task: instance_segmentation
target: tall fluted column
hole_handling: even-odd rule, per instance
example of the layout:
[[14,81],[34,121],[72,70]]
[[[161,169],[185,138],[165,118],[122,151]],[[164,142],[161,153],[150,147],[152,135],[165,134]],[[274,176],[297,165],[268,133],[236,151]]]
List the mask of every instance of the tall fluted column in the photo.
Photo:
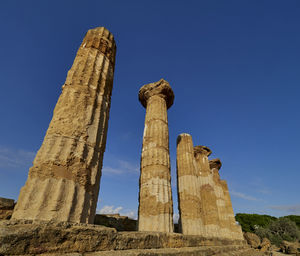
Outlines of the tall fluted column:
[[112,91],[116,45],[112,34],[103,27],[98,27],[87,32],[78,51],[73,64],[69,71],[61,94],[54,110],[53,116],[42,145],[36,156],[30,171],[25,185],[21,190],[12,219],[53,220],[60,221],[67,221],[79,223],[93,223],[95,214],[99,189],[103,156],[105,148],[110,106],[110,100]]
[[234,239],[243,240],[243,234],[240,226],[236,223],[235,216],[233,210],[232,204],[229,192],[227,182],[224,180],[222,180],[220,181],[224,192],[225,197],[225,201],[227,213],[227,221],[228,221],[227,225],[228,227],[231,231],[231,238]]
[[215,191],[216,195],[216,199],[218,211],[219,220],[220,228],[220,236],[224,238],[229,238],[229,240],[232,236],[230,227],[227,226],[228,222],[227,207],[225,197],[220,178],[219,171],[222,165],[220,159],[214,159],[209,161],[210,168],[213,176],[214,186]]
[[218,212],[216,197],[212,176],[209,165],[208,157],[211,153],[211,151],[208,147],[204,146],[194,146],[194,153],[197,165],[197,171],[199,186],[199,192],[201,199],[201,204],[204,224],[206,232],[206,236],[211,237],[220,237],[219,230],[220,230]]
[[183,234],[188,235],[201,235],[205,236],[205,228],[203,224],[201,206],[201,200],[199,192],[199,185],[196,170],[197,169],[195,160],[194,155],[194,150],[192,138],[190,134],[183,133],[178,136],[177,141],[177,183],[178,197],[179,223],[179,229]]
[[141,103],[146,109],[145,125],[143,139],[143,144],[141,158],[140,191],[139,194],[138,231],[152,231],[173,232],[173,208],[171,186],[170,166],[169,147],[169,136],[168,127],[167,110],[173,104],[174,96],[172,89],[167,81],[161,79],[160,81],[144,85],[139,92],[139,99]]

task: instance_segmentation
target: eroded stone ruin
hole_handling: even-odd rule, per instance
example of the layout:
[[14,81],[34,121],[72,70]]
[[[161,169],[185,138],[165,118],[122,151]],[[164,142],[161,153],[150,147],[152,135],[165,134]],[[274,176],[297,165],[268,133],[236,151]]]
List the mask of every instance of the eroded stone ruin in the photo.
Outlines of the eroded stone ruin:
[[170,165],[169,146],[169,135],[167,113],[167,109],[171,107],[174,99],[174,95],[169,83],[162,79],[155,83],[151,83],[143,86],[139,92],[139,99],[142,105],[146,108],[146,112],[141,159],[140,190],[139,196],[138,227],[138,231],[150,231],[173,232],[173,207],[171,185]]
[[145,85],[139,90],[139,100],[146,109],[145,124],[141,160],[138,223],[138,232],[119,232],[115,229],[97,225],[90,225],[94,220],[99,190],[103,156],[105,148],[113,80],[116,48],[113,36],[107,29],[100,27],[88,31],[78,51],[73,64],[69,71],[61,94],[54,110],[53,116],[42,145],[35,158],[25,185],[21,190],[17,204],[12,215],[12,220],[0,221],[0,255],[49,255],[88,255],[125,255],[222,255],[244,255],[249,249],[243,239],[240,227],[236,224],[226,181],[220,179],[219,172],[222,162],[218,159],[209,161],[210,149],[204,146],[194,146],[191,135],[182,133],[177,140],[177,178],[180,219],[180,233],[173,233],[173,208],[171,184],[167,109],[173,105],[174,94],[168,82],[162,79],[156,82]]
[[180,217],[179,222],[179,229],[183,234],[190,235],[201,235],[207,237],[216,237],[230,239],[238,239],[243,240],[243,235],[240,226],[236,224],[226,181],[220,180],[219,171],[222,162],[218,159],[208,161],[208,157],[212,152],[207,146],[193,146],[192,136],[185,133],[178,136],[177,141],[177,167],[178,205]]
[[25,185],[21,190],[18,201],[11,219],[51,220],[60,221],[66,221],[78,223],[93,223],[97,204],[99,189],[103,156],[105,148],[113,80],[116,46],[113,36],[107,29],[100,27],[87,32],[78,51],[73,64],[69,71],[60,96],[54,110],[53,116],[42,145],[35,158]]

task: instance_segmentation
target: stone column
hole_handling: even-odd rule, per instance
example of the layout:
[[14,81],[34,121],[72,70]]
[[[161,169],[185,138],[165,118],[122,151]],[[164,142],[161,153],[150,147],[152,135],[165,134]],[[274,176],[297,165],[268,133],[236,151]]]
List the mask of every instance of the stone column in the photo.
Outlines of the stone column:
[[173,232],[173,208],[171,186],[170,166],[169,147],[169,138],[167,114],[167,109],[172,106],[174,98],[173,92],[168,82],[162,79],[160,81],[144,85],[139,92],[139,99],[141,103],[146,109],[145,125],[143,139],[143,144],[141,158],[140,188],[139,197],[138,224],[138,231],[152,231]]
[[225,180],[221,180],[221,183],[225,197],[225,201],[227,213],[227,221],[228,221],[227,225],[231,232],[231,238],[234,239],[243,240],[243,234],[240,226],[236,223],[235,216],[233,210],[232,204],[229,192],[227,183]]
[[214,159],[209,161],[210,168],[213,176],[214,186],[215,191],[216,195],[216,199],[218,211],[220,230],[220,236],[224,238],[231,238],[231,231],[227,224],[228,224],[227,208],[226,204],[225,197],[220,178],[219,171],[222,165],[220,159]]
[[203,216],[203,221],[205,228],[207,237],[221,237],[219,232],[220,228],[219,221],[217,204],[217,200],[215,192],[214,185],[208,159],[208,157],[211,153],[211,151],[208,147],[204,146],[195,146],[194,149],[194,155],[196,160],[197,166],[197,173],[199,185],[199,192],[201,199],[201,204]]
[[25,185],[21,190],[17,204],[12,219],[18,219],[49,220],[74,222],[79,223],[93,223],[97,204],[103,156],[105,148],[110,106],[110,101],[112,89],[116,48],[115,42],[112,34],[103,27],[98,27],[87,32],[78,51],[73,64],[69,71],[61,94],[54,110],[53,116],[42,145],[36,156],[30,171]]
[[201,200],[199,192],[199,185],[196,170],[197,169],[195,160],[194,155],[194,150],[192,138],[190,134],[183,133],[178,136],[177,141],[177,180],[178,202],[178,208],[180,217],[179,222],[179,231],[186,235],[201,235],[205,236],[205,228],[203,224],[202,218],[201,205]]

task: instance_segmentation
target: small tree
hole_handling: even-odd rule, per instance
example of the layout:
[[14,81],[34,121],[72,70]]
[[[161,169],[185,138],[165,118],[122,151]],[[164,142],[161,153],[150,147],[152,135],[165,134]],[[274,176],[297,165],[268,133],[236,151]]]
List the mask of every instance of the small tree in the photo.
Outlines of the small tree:
[[283,217],[281,218],[280,218],[276,221],[272,222],[269,226],[269,229],[273,235],[277,235],[281,237],[283,240],[290,241],[295,241],[295,240],[300,238],[300,235],[299,230],[295,222],[294,222],[287,218]]
[[268,227],[262,228],[264,227],[259,227],[254,231],[261,239],[265,237],[269,239],[270,240],[272,244],[274,244],[278,246],[282,243],[283,240],[290,241],[295,241],[295,240],[300,238],[299,230],[296,224],[288,218],[282,217],[270,223]]

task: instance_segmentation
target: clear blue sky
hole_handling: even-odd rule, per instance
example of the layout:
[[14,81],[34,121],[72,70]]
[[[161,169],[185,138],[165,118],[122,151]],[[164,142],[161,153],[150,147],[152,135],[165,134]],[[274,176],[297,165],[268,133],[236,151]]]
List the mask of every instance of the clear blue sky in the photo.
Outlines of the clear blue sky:
[[222,161],[221,177],[228,181],[235,212],[261,213],[279,216],[290,214],[300,214],[300,177],[299,162],[300,122],[299,118],[300,100],[300,0],[260,0],[154,1],[65,1],[27,1],[1,0],[0,5],[0,79],[1,83],[0,108],[0,196],[17,199],[20,188],[24,185],[32,161],[42,142],[67,73],[71,66],[77,50],[87,30],[99,26],[105,26],[114,34],[117,45],[116,65],[107,143],[105,155],[98,207],[101,212],[118,212],[122,214],[137,215],[139,166],[145,111],[138,101],[138,90],[143,85],[163,78],[170,82],[175,94],[174,104],[169,111],[170,146],[174,208],[177,213],[176,176],[176,137],[183,132],[192,134],[195,145],[207,145],[213,152],[211,158],[219,157]]

